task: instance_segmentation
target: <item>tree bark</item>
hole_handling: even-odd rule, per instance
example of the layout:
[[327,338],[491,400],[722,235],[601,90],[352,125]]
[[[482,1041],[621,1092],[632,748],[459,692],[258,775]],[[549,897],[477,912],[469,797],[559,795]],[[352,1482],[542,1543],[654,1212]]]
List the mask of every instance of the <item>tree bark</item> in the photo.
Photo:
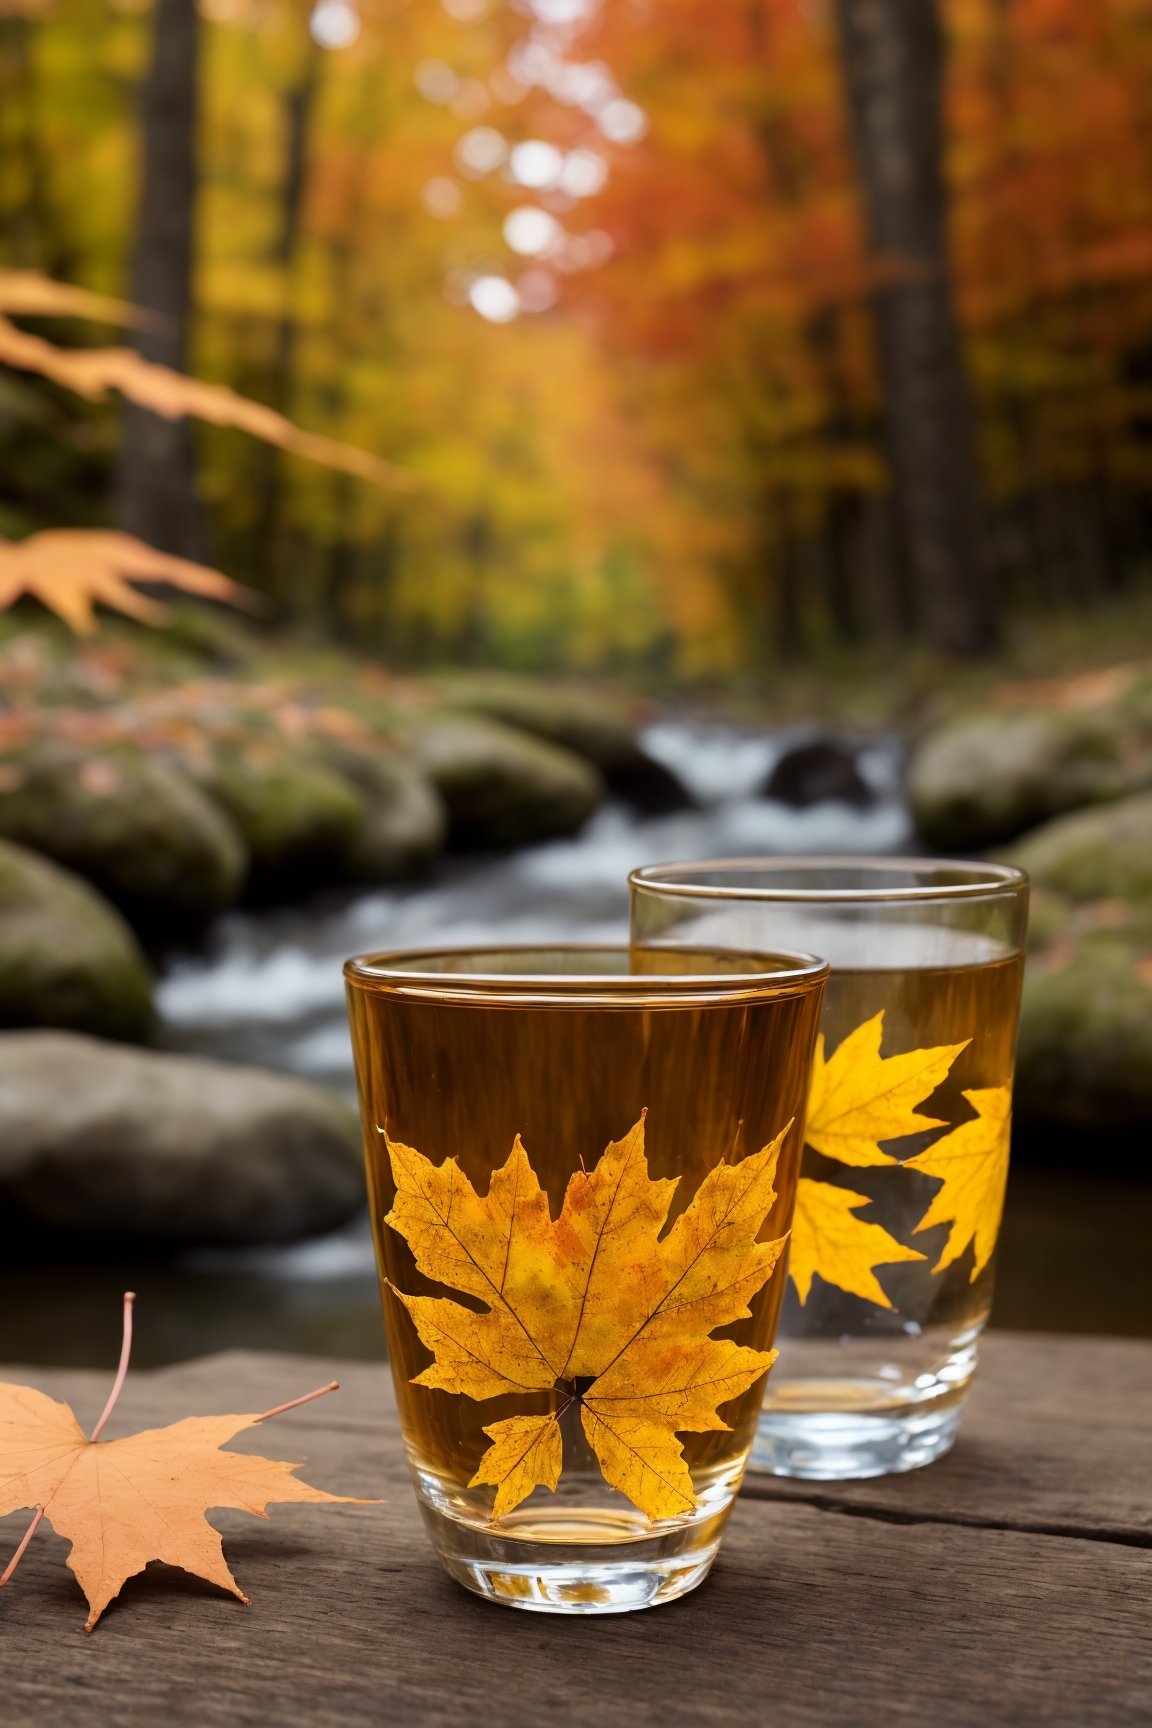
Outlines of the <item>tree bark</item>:
[[[320,83],[321,51],[310,37],[305,42],[303,67],[299,78],[285,94],[283,101],[284,129],[284,172],[280,202],[280,225],[270,256],[279,269],[286,302],[274,331],[272,361],[266,396],[270,406],[282,413],[290,412],[295,377],[298,330],[292,303],[293,276],[300,246],[302,218],[307,182],[312,122]],[[283,535],[284,460],[280,452],[269,446],[260,453],[255,484],[257,539],[265,584],[275,591],[284,554]]]
[[994,589],[985,541],[971,407],[951,286],[943,154],[944,39],[938,0],[836,0],[844,86],[873,262],[878,270],[875,298],[894,489],[895,521],[918,633],[936,648],[951,654],[979,654],[993,645],[996,635]]
[[[196,194],[196,134],[199,32],[196,0],[154,0],[152,55],[143,90],[142,115],[143,170],[129,293],[133,302],[157,314],[155,326],[135,333],[133,344],[144,358],[184,371],[187,367],[192,294],[193,237]],[[196,493],[192,431],[187,419],[171,421],[129,404],[124,411],[117,477],[117,514],[121,527],[162,549],[191,557],[203,557],[203,522]]]

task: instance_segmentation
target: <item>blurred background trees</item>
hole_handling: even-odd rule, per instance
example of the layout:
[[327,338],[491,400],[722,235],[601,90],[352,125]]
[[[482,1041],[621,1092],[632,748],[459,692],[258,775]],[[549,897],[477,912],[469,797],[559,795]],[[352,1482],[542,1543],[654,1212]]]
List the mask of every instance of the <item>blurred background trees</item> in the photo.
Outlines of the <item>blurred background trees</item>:
[[[1029,611],[1082,607],[1146,584],[1152,397],[1152,0],[530,0],[131,0],[0,0],[0,262],[130,298],[153,315],[131,337],[141,354],[229,385],[298,422],[415,470],[420,484],[393,492],[214,428],[71,398],[17,365],[0,372],[0,534],[117,523],[164,549],[205,560],[268,593],[281,617],[407,661],[596,667],[654,679],[714,677],[912,641],[953,654],[978,654]],[[74,343],[105,342],[99,325],[74,322]]]

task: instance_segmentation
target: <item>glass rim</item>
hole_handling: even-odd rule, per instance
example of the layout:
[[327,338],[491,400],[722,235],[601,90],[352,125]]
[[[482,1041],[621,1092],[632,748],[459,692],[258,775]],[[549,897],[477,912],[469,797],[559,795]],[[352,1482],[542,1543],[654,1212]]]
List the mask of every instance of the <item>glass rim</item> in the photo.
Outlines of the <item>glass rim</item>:
[[[548,958],[561,955],[629,957],[647,944],[560,941],[553,943],[458,944],[388,950],[352,956],[342,968],[349,987],[382,990],[404,999],[516,1005],[612,1002],[625,1005],[690,1006],[785,998],[806,993],[825,981],[831,972],[826,960],[801,951],[777,948],[685,946],[675,952],[783,964],[771,969],[753,966],[743,970],[706,972],[644,973],[601,971],[564,972],[555,970],[485,971],[460,965],[453,969],[422,969],[411,962],[504,956]],[[670,951],[654,945],[652,950],[665,958]]]
[[[627,877],[630,889],[692,899],[727,901],[735,900],[838,905],[945,901],[1018,893],[1029,886],[1028,873],[1016,866],[946,858],[906,857],[870,857],[843,854],[782,856],[777,858],[723,858],[645,865],[632,870]],[[756,886],[727,885],[691,880],[693,874],[761,873],[765,876],[805,870],[882,875],[909,872],[968,874],[969,880],[825,887],[773,886],[769,879]]]

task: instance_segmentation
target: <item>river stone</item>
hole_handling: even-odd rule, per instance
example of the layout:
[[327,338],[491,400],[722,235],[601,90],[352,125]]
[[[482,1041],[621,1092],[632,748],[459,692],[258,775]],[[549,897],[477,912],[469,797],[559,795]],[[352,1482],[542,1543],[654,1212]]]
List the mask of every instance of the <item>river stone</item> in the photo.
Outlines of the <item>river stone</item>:
[[1023,1121],[1089,1130],[1152,1128],[1152,941],[1140,953],[1127,941],[1087,942],[1030,962],[1025,979],[1015,1093],[1015,1108]]
[[441,674],[433,682],[451,708],[486,715],[568,750],[594,764],[611,790],[637,807],[654,813],[683,807],[692,801],[677,775],[645,750],[637,735],[637,706],[634,700],[616,692],[554,684],[502,673]]
[[1119,900],[1152,904],[1152,793],[1143,793],[1092,809],[1081,810],[1052,820],[1005,852],[1006,859],[1027,870],[1039,888],[1052,891],[1077,902]]
[[43,741],[0,760],[0,836],[28,847],[79,873],[115,902],[134,923],[200,924],[236,902],[245,870],[245,852],[232,823],[176,764],[130,749],[118,748],[95,754],[70,744]]
[[460,845],[484,847],[513,846],[576,832],[605,797],[604,781],[596,768],[578,755],[490,718],[469,714],[438,711],[410,718],[408,725],[413,756],[438,789],[448,809],[451,839]]
[[935,848],[964,851],[996,845],[1062,813],[1122,795],[1141,783],[1148,767],[1143,758],[1133,761],[1125,743],[1127,724],[1106,711],[1070,712],[1037,709],[983,713],[956,719],[931,732],[915,752],[908,773],[908,794],[917,826],[924,839]]
[[424,873],[443,849],[449,820],[444,801],[430,779],[404,752],[384,750],[369,755],[359,751],[341,750],[333,754],[333,764],[359,789],[363,804],[362,819],[345,861],[345,872],[350,881],[372,884],[409,879]]
[[246,894],[254,899],[282,899],[340,880],[346,873],[348,861],[365,817],[363,797],[349,781],[302,750],[293,751],[270,739],[256,736],[237,749],[217,750],[195,769],[203,788],[224,808],[240,834],[250,857]]
[[17,1033],[0,1036],[0,1216],[25,1221],[31,1229],[74,1238],[132,1241],[167,1247],[281,1243],[328,1231],[349,1219],[364,1202],[359,1135],[351,1112],[328,1094],[299,1078],[188,1056],[136,1051],[65,1033]]
[[58,1027],[100,1033],[110,1038],[141,1039],[148,1035],[153,1018],[149,970],[132,934],[120,916],[82,880],[24,849],[0,840],[0,1027]]
[[863,776],[858,765],[856,749],[831,735],[796,741],[787,748],[770,771],[761,790],[761,797],[803,809],[822,802],[841,802],[864,810],[876,802],[875,793]]

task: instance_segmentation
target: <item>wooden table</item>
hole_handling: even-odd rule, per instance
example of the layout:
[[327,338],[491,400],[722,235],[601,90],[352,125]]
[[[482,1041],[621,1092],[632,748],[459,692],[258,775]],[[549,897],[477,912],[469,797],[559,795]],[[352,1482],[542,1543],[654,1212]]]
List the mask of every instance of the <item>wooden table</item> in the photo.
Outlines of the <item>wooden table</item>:
[[[336,1492],[388,1496],[381,1508],[273,1508],[270,1525],[220,1513],[232,1569],[253,1600],[249,1609],[184,1574],[155,1566],[130,1584],[93,1635],[83,1633],[84,1607],[57,1537],[41,1531],[0,1603],[0,1721],[4,1728],[335,1728],[335,1724],[476,1725],[481,1728],[675,1728],[681,1724],[838,1728],[1147,1724],[1152,1714],[1152,1518],[1152,1344],[1005,1333],[989,1336],[966,1424],[953,1456],[925,1470],[860,1485],[809,1485],[749,1477],[712,1576],[698,1593],[675,1604],[631,1616],[570,1620],[506,1610],[474,1599],[441,1574],[426,1541],[407,1477],[386,1369],[275,1355],[227,1354],[130,1379],[109,1435],[213,1410],[268,1408],[339,1374],[345,1390],[252,1436],[251,1449],[309,1461],[308,1477]],[[0,1377],[37,1384],[94,1420],[107,1393],[108,1375],[4,1368]],[[24,1518],[0,1522],[0,1553],[16,1547]]]

